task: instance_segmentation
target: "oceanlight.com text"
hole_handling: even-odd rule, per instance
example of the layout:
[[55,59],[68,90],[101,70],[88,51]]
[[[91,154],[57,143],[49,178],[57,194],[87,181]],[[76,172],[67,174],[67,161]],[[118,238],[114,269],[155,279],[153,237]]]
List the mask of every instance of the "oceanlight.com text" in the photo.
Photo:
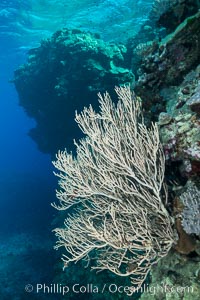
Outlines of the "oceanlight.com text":
[[148,284],[144,285],[140,288],[134,288],[134,287],[118,285],[114,283],[95,284],[89,283],[84,285],[77,283],[72,284],[74,285],[67,285],[56,283],[49,284],[41,283],[37,283],[36,285],[28,284],[25,286],[25,290],[28,294],[33,292],[39,294],[58,294],[65,295],[69,293],[80,294],[94,294],[98,293],[105,294],[103,293],[118,294],[122,294],[131,295],[134,293],[148,293],[151,295],[171,293],[171,294],[175,293],[182,294],[193,294],[194,291],[192,286],[179,286],[159,285],[149,286]]

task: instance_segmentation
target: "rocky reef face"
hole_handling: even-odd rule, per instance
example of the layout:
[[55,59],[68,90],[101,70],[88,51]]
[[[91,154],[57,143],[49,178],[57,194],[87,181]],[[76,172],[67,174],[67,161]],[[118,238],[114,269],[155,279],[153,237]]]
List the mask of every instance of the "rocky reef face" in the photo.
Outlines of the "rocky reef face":
[[199,46],[200,36],[199,24],[200,20],[200,12],[188,18],[182,23],[177,28],[174,32],[162,39],[160,42],[156,41],[144,44],[139,44],[133,52],[141,57],[140,66],[137,70],[137,75],[138,77],[136,90],[143,99],[147,99],[149,102],[154,97],[154,102],[161,103],[163,99],[159,94],[162,87],[173,85],[179,85],[183,80],[185,75],[199,64],[200,56]]
[[177,235],[177,242],[170,254],[153,268],[150,277],[150,282],[148,291],[144,292],[140,299],[199,299],[200,292],[199,288],[200,276],[200,253],[199,249],[200,237],[199,221],[200,217],[200,183],[199,179],[200,171],[200,61],[200,31],[199,27],[200,21],[200,13],[198,12],[192,16],[187,18],[170,34],[165,37],[160,41],[153,41],[139,45],[134,49],[134,53],[141,57],[140,64],[136,74],[137,78],[135,91],[144,99],[144,106],[149,120],[158,120],[160,130],[160,134],[165,154],[166,162],[166,177],[168,182],[170,205],[169,209],[174,218],[175,223],[174,225]]
[[[180,166],[179,169],[182,176],[187,177],[194,175],[198,176],[200,173],[200,133],[199,110],[199,106],[198,102],[199,96],[199,74],[200,64],[195,70],[188,74],[181,85],[177,88],[173,87],[173,92],[170,88],[162,90],[164,98],[171,91],[171,95],[169,101],[167,104],[167,113],[161,113],[159,117],[160,132],[167,162],[173,165],[173,162],[180,162]],[[190,82],[188,85],[188,78]]]
[[[200,262],[198,256],[194,256],[189,258],[181,256],[176,253],[170,253],[168,256],[160,261],[157,266],[154,267],[151,274],[151,285],[147,286],[146,290],[140,298],[142,300],[192,300],[198,300],[200,293],[200,287],[199,283],[200,277]],[[199,243],[198,245],[198,252],[199,250]]]
[[138,45],[133,52],[141,57],[141,62],[140,66],[137,70],[136,93],[142,97],[146,114],[150,120],[157,120],[160,127],[160,133],[165,153],[167,165],[171,167],[178,166],[178,172],[181,177],[186,179],[192,176],[199,176],[200,168],[200,125],[199,114],[200,106],[199,102],[200,98],[200,49],[199,45],[200,41],[200,32],[199,28],[200,18],[200,11],[194,15],[185,19],[176,29],[174,32],[168,35],[159,42],[154,41],[146,44]]
[[73,146],[73,138],[80,138],[78,128],[74,121],[75,110],[79,111],[91,103],[97,106],[97,93],[100,91],[113,91],[113,86],[134,81],[134,75],[128,67],[126,59],[126,46],[107,43],[90,33],[84,33],[78,30],[70,30],[64,29],[55,33],[52,38],[43,42],[39,48],[32,49],[29,54],[27,63],[21,66],[15,73],[15,77],[14,82],[19,95],[20,106],[23,106],[28,115],[34,118],[37,124],[35,128],[31,130],[29,134],[36,142],[41,151],[53,154],[59,149],[63,149],[67,145],[72,148]]

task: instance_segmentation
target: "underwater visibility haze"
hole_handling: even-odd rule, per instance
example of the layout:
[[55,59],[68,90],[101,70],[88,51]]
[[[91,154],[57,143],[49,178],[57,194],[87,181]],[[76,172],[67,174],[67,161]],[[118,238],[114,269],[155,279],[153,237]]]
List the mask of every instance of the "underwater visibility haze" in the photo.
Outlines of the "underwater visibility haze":
[[129,299],[155,300],[160,299],[200,300],[200,69],[200,2],[196,0],[49,0],[0,0],[0,89],[1,95],[0,126],[1,149],[0,162],[0,262],[0,300],[49,299],[104,299],[108,300]]

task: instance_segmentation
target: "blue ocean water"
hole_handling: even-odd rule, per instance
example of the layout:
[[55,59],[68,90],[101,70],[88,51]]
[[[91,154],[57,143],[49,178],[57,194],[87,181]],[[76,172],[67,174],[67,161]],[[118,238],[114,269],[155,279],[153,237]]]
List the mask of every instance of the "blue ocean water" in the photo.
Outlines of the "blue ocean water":
[[51,257],[52,262],[54,258],[52,248],[53,243],[51,232],[51,224],[53,211],[49,203],[53,201],[54,186],[50,156],[42,154],[34,143],[27,134],[28,131],[34,124],[33,120],[29,118],[18,104],[18,97],[14,86],[10,81],[13,77],[13,72],[16,67],[24,61],[25,57],[22,53],[16,55],[13,43],[5,40],[1,40],[0,57],[1,74],[0,77],[0,97],[1,101],[0,118],[0,138],[1,142],[0,159],[0,255],[1,262],[0,273],[0,299],[21,299],[24,292],[24,285],[28,282],[43,278],[48,281],[52,269],[47,267],[51,265],[45,258],[47,254]]
[[149,0],[132,1],[122,0],[115,1],[109,0],[101,0],[97,1],[87,0],[80,1],[76,0],[69,1],[41,0],[2,0],[0,4],[0,95],[1,102],[0,115],[0,138],[1,142],[0,157],[0,253],[1,260],[0,269],[0,299],[44,299],[40,298],[35,298],[23,291],[26,284],[33,284],[38,281],[49,282],[53,277],[53,265],[56,258],[52,249],[54,242],[51,230],[54,211],[49,204],[55,201],[55,194],[56,180],[52,173],[53,169],[50,155],[41,153],[27,133],[35,124],[33,119],[29,118],[20,106],[17,93],[12,82],[14,71],[19,65],[25,62],[28,50],[39,45],[41,39],[50,37],[53,32],[62,27],[75,28],[99,33],[107,41],[123,41],[137,32],[145,20],[150,9],[153,1]]

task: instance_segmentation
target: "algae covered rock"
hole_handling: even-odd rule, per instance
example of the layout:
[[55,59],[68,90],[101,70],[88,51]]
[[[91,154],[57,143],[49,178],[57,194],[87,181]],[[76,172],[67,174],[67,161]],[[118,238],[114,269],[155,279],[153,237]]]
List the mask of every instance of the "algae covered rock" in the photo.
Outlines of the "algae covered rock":
[[200,258],[198,255],[192,259],[188,257],[179,255],[179,254],[172,251],[168,256],[160,261],[157,266],[154,266],[151,272],[151,283],[146,286],[146,291],[142,294],[140,299],[143,300],[199,300],[200,290]]
[[161,87],[180,84],[186,74],[199,64],[200,56],[199,46],[200,40],[200,32],[199,28],[200,18],[200,12],[197,12],[196,14],[186,19],[178,26],[174,32],[168,35],[160,41],[155,42],[152,46],[152,51],[148,50],[149,54],[143,57],[142,60],[141,65],[138,71],[139,77],[137,83],[137,91],[141,97],[149,99],[155,97],[155,95]]
[[189,100],[187,101],[187,105],[190,106],[191,110],[196,112],[199,116],[200,114],[200,80],[199,80],[196,88],[193,94]]
[[159,120],[161,140],[163,145],[167,164],[171,164],[178,162],[180,174],[184,177],[189,177],[195,175],[199,176],[200,172],[200,122],[198,110],[199,81],[200,73],[200,65],[199,65],[186,75],[183,81],[180,85],[166,88],[160,90],[160,94],[163,98],[166,106],[166,112],[162,112],[159,116]]

